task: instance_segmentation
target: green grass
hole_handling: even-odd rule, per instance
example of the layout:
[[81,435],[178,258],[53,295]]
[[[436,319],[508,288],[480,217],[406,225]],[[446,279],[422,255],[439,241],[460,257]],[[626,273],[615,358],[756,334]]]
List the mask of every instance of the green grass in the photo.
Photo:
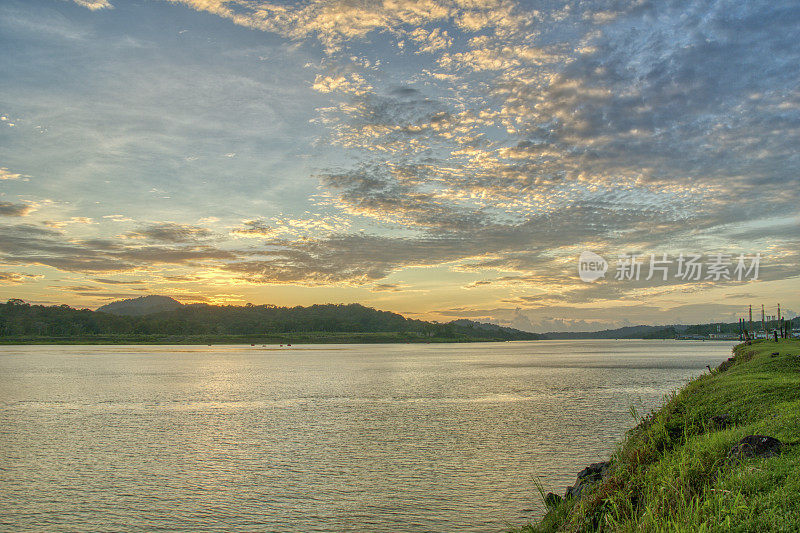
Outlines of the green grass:
[[[661,409],[644,418],[627,436],[612,456],[610,475],[596,485],[579,501],[565,500],[536,523],[512,530],[519,533],[567,531],[737,532],[800,531],[800,340],[783,340],[778,342],[756,341],[750,346],[736,346],[734,361],[693,380],[679,392],[669,396]],[[727,456],[731,447],[744,436],[752,434],[773,436],[784,443],[781,455],[768,458],[754,458],[731,462]],[[716,427],[710,420],[712,416],[728,414],[731,422],[724,428]]]

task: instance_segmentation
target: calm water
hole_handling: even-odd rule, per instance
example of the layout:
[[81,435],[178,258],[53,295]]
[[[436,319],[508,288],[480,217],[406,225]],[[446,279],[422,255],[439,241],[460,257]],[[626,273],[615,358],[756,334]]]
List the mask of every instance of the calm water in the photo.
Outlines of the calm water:
[[728,357],[733,343],[670,341],[543,341],[497,344],[296,346],[289,348],[136,346],[112,347],[0,347],[0,529],[10,531],[356,531],[361,532],[502,531],[505,525],[522,523],[539,512],[532,477],[539,476],[547,488],[561,493],[585,464],[604,458],[631,423],[629,405],[649,409],[659,404],[666,393]]

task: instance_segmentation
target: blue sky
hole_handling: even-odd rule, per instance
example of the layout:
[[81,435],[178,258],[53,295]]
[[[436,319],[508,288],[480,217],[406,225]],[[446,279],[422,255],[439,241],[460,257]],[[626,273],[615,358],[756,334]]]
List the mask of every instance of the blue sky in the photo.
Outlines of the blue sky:
[[[614,327],[628,324],[736,320],[749,303],[798,310],[798,191],[800,10],[794,2],[516,2],[501,0],[423,0],[275,2],[251,1],[4,0],[0,5],[0,195],[0,280],[7,295],[35,302],[94,307],[112,299],[159,292],[190,301],[292,305],[352,301],[432,319],[475,318],[536,330]],[[613,280],[618,255],[762,254],[759,280]],[[587,285],[577,277],[577,257],[584,250],[595,251],[613,263],[606,278]]]

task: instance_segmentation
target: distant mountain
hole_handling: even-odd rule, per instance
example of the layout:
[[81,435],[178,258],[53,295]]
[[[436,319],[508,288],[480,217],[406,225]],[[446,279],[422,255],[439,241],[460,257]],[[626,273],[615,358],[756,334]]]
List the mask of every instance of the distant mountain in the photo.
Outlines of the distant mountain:
[[[715,323],[688,325],[683,324],[651,326],[647,325],[632,326],[592,332],[549,332],[544,334],[544,338],[549,339],[671,339],[682,336],[691,335],[707,336],[713,334],[739,335],[740,326],[738,322],[716,322]],[[800,316],[788,320],[790,327],[797,327],[800,323]],[[779,328],[779,321],[771,321],[767,323],[768,329]],[[758,331],[761,327],[761,321],[755,321],[752,328]]]
[[171,297],[158,295],[150,295],[142,297],[117,301],[99,307],[97,311],[111,314],[129,316],[141,316],[168,311],[172,311],[181,308],[182,304]]
[[[678,336],[738,333],[739,323],[660,326],[633,326],[596,332],[554,332],[543,335],[503,326],[461,319],[446,323],[432,322],[407,318],[394,312],[382,311],[357,304],[330,304],[290,307],[248,304],[243,306],[198,304],[181,305],[177,300],[164,296],[147,296],[108,304],[95,311],[71,308],[67,305],[32,305],[14,297],[0,306],[0,343],[52,342],[121,343],[147,342],[172,344],[239,343],[265,343],[338,342],[353,343],[376,342],[453,342],[533,340],[545,338],[558,339],[595,339],[674,338]],[[794,328],[800,326],[799,317],[790,325]],[[768,327],[778,327],[774,320]]]
[[74,309],[66,305],[53,306],[31,305],[15,298],[0,306],[0,337],[17,337],[29,339],[52,337],[90,340],[103,336],[102,342],[153,342],[156,335],[158,342],[175,343],[236,342],[262,343],[305,342],[438,342],[536,340],[540,335],[505,327],[468,321],[441,323],[407,318],[396,313],[378,310],[358,304],[326,304],[303,307],[279,307],[272,305],[211,305],[202,303],[183,305],[171,298],[163,296],[147,296],[106,304],[96,311]]
[[653,334],[660,333],[670,328],[674,332],[684,332],[689,326],[681,325],[668,326],[662,325],[657,326],[643,325],[638,325],[592,332],[549,332],[544,334],[544,338],[551,339],[615,339],[638,338],[645,338]]
[[490,323],[479,322],[466,319],[459,319],[449,323],[468,329],[484,331],[490,333],[498,334],[504,336],[517,337],[521,339],[534,340],[542,338],[542,335],[533,333],[525,332],[521,330]]

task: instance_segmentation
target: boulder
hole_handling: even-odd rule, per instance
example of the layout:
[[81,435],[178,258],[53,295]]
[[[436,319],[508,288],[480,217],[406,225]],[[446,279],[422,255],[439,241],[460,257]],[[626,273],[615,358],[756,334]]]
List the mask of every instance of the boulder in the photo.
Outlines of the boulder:
[[565,494],[565,498],[572,498],[579,499],[582,495],[584,490],[588,487],[603,479],[607,474],[610,464],[608,461],[591,464],[579,472],[575,484],[567,489]]
[[610,464],[607,460],[603,462],[600,462],[591,464],[578,473],[578,478],[579,480],[587,478],[591,478],[593,480],[598,480],[605,476]]
[[739,459],[751,457],[770,457],[779,454],[781,449],[782,443],[777,439],[769,436],[757,435],[750,435],[745,437],[732,447],[728,455],[729,459]]
[[548,492],[544,499],[545,506],[549,509],[554,508],[562,502],[562,497],[558,495],[551,492]]

